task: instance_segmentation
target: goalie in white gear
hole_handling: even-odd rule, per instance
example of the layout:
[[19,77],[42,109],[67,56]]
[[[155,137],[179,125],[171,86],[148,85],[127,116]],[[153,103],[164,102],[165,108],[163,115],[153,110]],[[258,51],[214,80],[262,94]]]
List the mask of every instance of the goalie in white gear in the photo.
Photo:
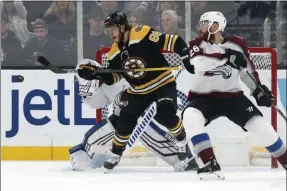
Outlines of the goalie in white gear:
[[[109,154],[108,150],[111,149],[114,131],[114,126],[117,120],[121,107],[125,107],[125,102],[124,98],[126,93],[125,88],[126,85],[125,80],[111,86],[107,86],[106,84],[99,84],[99,80],[88,81],[81,78],[76,74],[79,84],[79,92],[82,97],[82,101],[90,107],[95,109],[104,107],[113,102],[114,112],[108,119],[104,119],[87,131],[81,144],[75,146],[70,149],[70,157],[73,170],[84,170],[88,168],[98,168],[102,166],[105,161],[109,158]],[[154,155],[159,157],[169,164],[173,166],[174,171],[184,171],[197,169],[197,165],[189,147],[187,150],[187,158],[183,161],[179,161],[178,156],[177,149],[172,139],[172,136],[162,129],[158,123],[153,119],[149,125],[145,129],[143,134],[138,138],[142,144],[150,150]],[[96,61],[85,59],[77,65],[87,64],[89,63],[101,67]]]
[[265,85],[261,84],[252,62],[250,59],[249,54],[245,40],[240,37],[231,35],[225,37],[222,34],[226,26],[226,20],[222,13],[218,12],[206,12],[200,18],[198,28],[200,36],[190,41],[190,63],[195,67],[195,74],[189,75],[190,85],[189,104],[182,114],[184,126],[188,129],[193,129],[190,133],[192,144],[194,145],[195,153],[198,154],[204,164],[204,166],[197,171],[201,178],[206,178],[206,174],[214,176],[218,178],[225,178],[220,174],[221,169],[215,157],[210,139],[204,128],[212,121],[219,117],[224,116],[239,126],[245,131],[255,132],[257,136],[258,145],[263,146],[282,164],[285,169],[287,168],[287,158],[286,147],[271,125],[263,118],[262,114],[252,102],[244,95],[242,90],[238,83],[239,77],[249,88],[253,96],[256,100],[258,106],[271,107],[274,97],[270,91]]

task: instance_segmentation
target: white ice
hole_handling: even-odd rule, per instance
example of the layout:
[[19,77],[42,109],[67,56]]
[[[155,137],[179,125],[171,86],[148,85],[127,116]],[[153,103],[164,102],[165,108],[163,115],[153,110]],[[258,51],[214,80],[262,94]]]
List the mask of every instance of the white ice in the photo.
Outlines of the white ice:
[[272,169],[265,167],[256,168],[254,167],[230,168],[223,168],[226,179],[225,181],[200,181],[197,176],[196,172],[187,172],[179,173],[173,172],[171,168],[163,167],[117,167],[114,172],[110,174],[104,174],[102,169],[80,172],[72,171],[68,162],[5,162],[1,161],[1,191],[52,191],[102,191],[111,190],[115,191],[122,190],[127,191],[131,190],[135,191],[140,190],[151,191],[155,190],[162,191],[170,190],[177,191],[250,191],[286,191],[286,172],[281,169]]

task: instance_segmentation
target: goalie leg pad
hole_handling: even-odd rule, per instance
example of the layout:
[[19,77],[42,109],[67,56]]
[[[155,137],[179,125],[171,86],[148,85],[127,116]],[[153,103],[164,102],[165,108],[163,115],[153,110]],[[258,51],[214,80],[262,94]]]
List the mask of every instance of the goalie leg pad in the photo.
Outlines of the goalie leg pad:
[[71,148],[69,151],[70,151],[70,157],[72,165],[73,170],[84,170],[90,167],[93,168],[98,168],[102,166],[103,164],[108,158],[107,152],[110,147],[111,149],[112,140],[114,132],[114,130],[112,124],[107,120],[102,120],[102,121],[94,126],[86,132],[83,140],[81,144]]
[[154,119],[149,123],[149,125],[145,130],[145,131],[140,138],[141,143],[148,148],[154,154],[158,157],[172,166],[176,172],[188,170],[193,170],[197,169],[197,166],[196,161],[193,160],[194,158],[191,152],[189,146],[188,149],[187,156],[186,160],[182,161],[179,161],[176,144],[175,145],[176,140],[173,136],[166,132],[167,131],[165,127],[161,125]]
[[75,146],[70,149],[69,148],[70,157],[72,168],[73,170],[78,171],[82,171],[90,167],[91,165],[91,161],[92,161],[87,152],[83,149],[82,144],[80,144]]

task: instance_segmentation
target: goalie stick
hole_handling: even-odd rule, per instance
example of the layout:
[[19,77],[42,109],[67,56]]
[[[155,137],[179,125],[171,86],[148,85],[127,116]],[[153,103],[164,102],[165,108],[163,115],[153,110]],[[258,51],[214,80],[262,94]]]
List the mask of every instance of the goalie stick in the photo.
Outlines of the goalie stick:
[[[150,72],[155,71],[174,70],[179,70],[182,68],[178,66],[174,67],[169,67],[151,68],[144,68],[126,69],[106,69],[108,68],[100,69],[100,70],[94,66],[83,66],[82,68],[88,67],[94,69],[94,72],[97,73],[116,73],[135,72]],[[59,74],[73,73],[77,73],[77,70],[65,70],[58,67],[49,62],[46,58],[42,56],[38,56],[37,59],[38,62],[50,70],[54,73]]]

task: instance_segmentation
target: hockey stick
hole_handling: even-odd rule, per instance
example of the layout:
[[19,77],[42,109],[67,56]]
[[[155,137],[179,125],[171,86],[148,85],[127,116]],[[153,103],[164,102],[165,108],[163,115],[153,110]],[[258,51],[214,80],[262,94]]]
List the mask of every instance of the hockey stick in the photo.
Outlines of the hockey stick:
[[[99,69],[94,66],[81,66],[81,68],[89,68],[95,71],[93,72],[96,73],[116,73],[135,72],[145,72],[158,71],[175,70],[179,70],[182,68],[178,66],[174,67],[169,67],[151,68],[144,68],[126,69]],[[38,57],[37,58],[38,62],[42,64],[44,66],[49,69],[54,73],[58,74],[73,73],[77,73],[77,70],[65,70],[53,65],[53,64],[48,61],[45,57],[41,56],[40,56]]]
[[[287,122],[287,118],[284,114],[274,102],[273,101],[272,105],[275,109],[286,122]],[[248,71],[246,71],[246,72],[256,85],[256,86],[260,88],[262,92],[264,92],[260,87],[258,83]]]
[[[152,103],[146,111],[144,116],[142,117],[140,122],[138,123],[136,127],[133,131],[131,135],[127,144],[128,147],[131,148],[137,139],[137,138],[141,136],[147,126],[152,120],[156,114],[157,110],[156,109],[156,102]],[[90,151],[93,152],[101,154],[107,154],[110,147],[98,145],[93,145],[92,147],[91,145]]]

